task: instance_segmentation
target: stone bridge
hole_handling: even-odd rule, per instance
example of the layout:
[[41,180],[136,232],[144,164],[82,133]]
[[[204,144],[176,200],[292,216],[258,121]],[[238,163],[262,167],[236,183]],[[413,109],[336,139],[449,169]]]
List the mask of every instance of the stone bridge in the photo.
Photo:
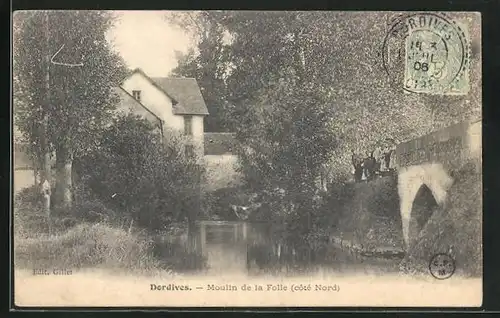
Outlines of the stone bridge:
[[444,211],[440,208],[446,201],[448,191],[453,183],[452,173],[468,162],[473,162],[480,169],[482,154],[482,122],[478,121],[460,123],[407,142],[397,145],[395,153],[396,165],[398,172],[398,192],[400,200],[400,210],[404,242],[407,248],[412,244],[434,211]]

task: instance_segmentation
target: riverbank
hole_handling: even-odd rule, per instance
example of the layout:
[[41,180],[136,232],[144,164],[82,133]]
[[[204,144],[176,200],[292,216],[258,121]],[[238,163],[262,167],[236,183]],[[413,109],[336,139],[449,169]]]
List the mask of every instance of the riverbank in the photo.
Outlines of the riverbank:
[[393,176],[386,176],[366,183],[365,182],[346,185],[351,191],[347,191],[347,197],[342,200],[342,205],[340,209],[338,221],[332,228],[330,235],[330,243],[361,253],[385,255],[384,254],[401,256],[401,252],[404,251],[404,246],[401,223],[401,218],[399,214],[399,199],[397,191],[397,179]]
[[[352,275],[324,273],[320,271],[315,275],[284,278],[267,276],[251,277],[244,275],[211,276],[197,275],[174,275],[164,272],[159,272],[149,275],[134,275],[108,270],[95,270],[73,271],[71,275],[51,275],[35,276],[28,270],[15,270],[15,305],[22,306],[105,306],[110,307],[129,306],[160,306],[165,307],[188,306],[376,306],[434,306],[457,307],[481,306],[482,300],[482,279],[467,279],[454,276],[447,280],[441,281],[426,277],[412,277],[397,275]],[[311,290],[291,291],[301,286],[306,289],[310,286]],[[252,290],[242,291],[242,285],[250,286]],[[152,286],[166,286],[162,291]],[[262,291],[254,289],[256,285],[262,286]],[[271,290],[267,290],[268,285],[272,285]],[[185,291],[181,286],[187,286]]]
[[348,250],[361,255],[362,256],[370,257],[389,258],[398,258],[402,259],[405,255],[405,251],[399,247],[391,246],[377,246],[379,247],[368,246],[366,247],[361,244],[356,243],[342,238],[337,236],[330,236],[330,243],[334,245],[334,246],[343,250]]

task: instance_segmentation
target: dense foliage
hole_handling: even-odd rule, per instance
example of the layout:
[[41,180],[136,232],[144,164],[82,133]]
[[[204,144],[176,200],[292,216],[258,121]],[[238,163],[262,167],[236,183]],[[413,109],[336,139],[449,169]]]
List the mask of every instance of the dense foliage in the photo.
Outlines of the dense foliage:
[[[395,73],[403,74],[402,61],[391,55],[392,63],[398,69],[389,74],[385,72],[383,54],[390,55],[389,48],[382,46],[389,30],[399,14],[388,12],[321,12],[317,11],[289,12],[210,11],[206,12],[177,12],[167,17],[192,35],[197,45],[193,51],[179,60],[179,65],[174,74],[197,78],[209,103],[212,120],[220,125],[214,130],[227,129],[243,132],[268,126],[268,122],[259,122],[260,118],[249,118],[246,114],[261,106],[261,98],[274,89],[277,82],[284,81],[289,85],[291,77],[298,73],[310,91],[326,100],[334,112],[334,119],[330,123],[331,132],[337,137],[338,146],[325,169],[330,174],[349,172],[351,148],[364,154],[378,141],[390,138],[399,142],[419,136],[459,121],[481,117],[480,73],[481,75],[479,24],[471,23],[473,15],[451,15],[469,25],[471,62],[470,80],[471,86],[469,94],[456,96],[411,94],[404,92],[400,78],[394,78]],[[279,105],[268,104],[273,114]],[[248,136],[238,140],[245,144]]]
[[153,230],[163,229],[173,222],[184,221],[194,221],[200,210],[200,185],[202,181],[204,169],[195,158],[188,158],[183,155],[179,136],[172,132],[162,140],[161,136],[149,122],[132,116],[118,118],[115,123],[103,132],[103,137],[99,145],[94,151],[90,151],[75,162],[75,171],[78,176],[79,184],[89,190],[102,202],[113,209],[123,214],[121,217],[135,221],[137,225]]

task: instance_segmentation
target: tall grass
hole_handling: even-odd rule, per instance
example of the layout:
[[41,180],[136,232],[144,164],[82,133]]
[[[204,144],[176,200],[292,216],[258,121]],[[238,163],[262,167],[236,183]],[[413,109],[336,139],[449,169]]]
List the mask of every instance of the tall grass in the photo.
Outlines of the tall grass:
[[152,241],[141,235],[128,233],[127,231],[104,224],[92,224],[82,223],[73,227],[63,234],[53,235],[44,235],[34,238],[15,238],[15,266],[22,268],[65,268],[72,269],[92,267],[119,268],[137,270],[147,270],[159,268],[159,261],[153,258],[151,253]]

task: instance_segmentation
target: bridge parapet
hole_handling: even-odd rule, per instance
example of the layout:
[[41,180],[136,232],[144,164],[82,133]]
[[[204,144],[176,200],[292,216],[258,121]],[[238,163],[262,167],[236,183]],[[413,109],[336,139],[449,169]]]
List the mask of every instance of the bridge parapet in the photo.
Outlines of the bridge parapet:
[[460,167],[469,159],[474,157],[481,158],[481,120],[471,122],[464,122],[456,124],[409,141],[398,144],[395,151],[396,159],[396,168],[402,168],[429,163],[439,163],[443,165],[445,169],[454,170]]

